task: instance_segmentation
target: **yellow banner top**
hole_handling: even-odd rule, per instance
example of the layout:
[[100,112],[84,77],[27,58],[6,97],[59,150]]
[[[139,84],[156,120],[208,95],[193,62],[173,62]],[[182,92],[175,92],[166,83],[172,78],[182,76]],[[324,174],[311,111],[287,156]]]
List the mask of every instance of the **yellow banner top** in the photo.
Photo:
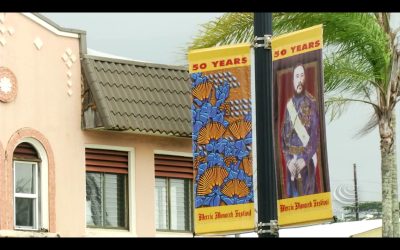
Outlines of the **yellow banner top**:
[[272,47],[273,51],[272,58],[273,61],[300,54],[320,49],[322,49],[323,45],[323,31],[322,24],[320,24],[309,28],[290,33],[275,37],[272,40]]
[[245,66],[250,65],[250,43],[241,43],[243,44],[229,45],[210,48],[193,50],[189,52],[188,56],[189,62],[189,71],[190,73],[211,71],[235,67]]

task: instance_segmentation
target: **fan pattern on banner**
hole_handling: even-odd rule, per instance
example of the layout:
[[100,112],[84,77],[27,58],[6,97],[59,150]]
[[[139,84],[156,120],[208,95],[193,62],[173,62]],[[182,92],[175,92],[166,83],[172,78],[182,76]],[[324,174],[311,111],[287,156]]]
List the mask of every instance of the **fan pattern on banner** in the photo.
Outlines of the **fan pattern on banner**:
[[209,74],[197,73],[191,74],[193,99],[192,108],[194,166],[195,170],[195,182],[194,191],[196,195],[195,202],[195,208],[227,205],[246,204],[254,201],[253,185],[252,158],[251,146],[252,142],[252,132],[251,99],[243,99],[229,100],[231,89],[238,88],[240,84],[231,72]]

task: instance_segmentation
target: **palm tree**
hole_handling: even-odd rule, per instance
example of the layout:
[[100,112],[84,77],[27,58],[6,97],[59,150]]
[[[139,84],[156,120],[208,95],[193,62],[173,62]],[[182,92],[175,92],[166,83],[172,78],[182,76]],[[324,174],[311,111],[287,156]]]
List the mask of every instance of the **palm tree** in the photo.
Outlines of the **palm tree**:
[[[394,140],[395,133],[394,113],[400,89],[400,66],[399,61],[400,47],[396,45],[395,33],[389,28],[389,13],[273,13],[273,27],[274,35],[277,35],[302,29],[322,23],[324,28],[324,43],[326,48],[324,52],[325,107],[333,120],[340,115],[349,103],[356,102],[366,104],[373,108],[373,115],[361,132],[365,134],[371,131],[374,127],[379,127],[381,158],[382,188],[383,237],[399,237],[399,210],[397,192],[397,170]],[[192,42],[190,49],[211,47],[226,44],[253,41],[253,13],[228,13],[213,21],[204,24],[201,32]]]

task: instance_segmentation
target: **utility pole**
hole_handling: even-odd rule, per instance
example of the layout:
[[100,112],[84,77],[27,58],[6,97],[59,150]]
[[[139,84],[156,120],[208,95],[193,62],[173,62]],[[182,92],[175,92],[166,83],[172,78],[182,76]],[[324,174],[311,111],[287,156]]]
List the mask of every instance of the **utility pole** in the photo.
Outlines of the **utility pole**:
[[357,178],[356,165],[354,162],[353,166],[354,180],[355,203],[355,207],[356,221],[360,220],[359,219],[359,208],[358,197]]
[[[273,138],[272,89],[272,56],[271,47],[272,25],[272,13],[262,13],[254,12],[255,58],[255,87],[256,107],[257,161],[258,219],[258,233],[259,237],[277,237],[278,233],[276,220],[277,216],[276,177]],[[257,43],[262,40],[264,43]]]

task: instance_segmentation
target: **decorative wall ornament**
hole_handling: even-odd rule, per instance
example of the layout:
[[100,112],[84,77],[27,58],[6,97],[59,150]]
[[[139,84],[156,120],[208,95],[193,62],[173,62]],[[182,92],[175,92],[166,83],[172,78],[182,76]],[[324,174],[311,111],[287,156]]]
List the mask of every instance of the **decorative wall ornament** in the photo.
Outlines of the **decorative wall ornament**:
[[15,31],[13,27],[9,27],[8,30],[9,35],[12,36],[15,32]]
[[0,44],[3,46],[7,45],[5,44],[7,43],[5,38],[4,37],[0,37]]
[[14,27],[10,26],[6,26],[5,24],[6,14],[4,13],[0,13],[0,45],[4,47],[7,43],[7,36],[9,37],[13,35],[15,32],[15,31]]
[[16,96],[17,92],[17,80],[13,72],[9,69],[4,67],[0,67],[0,101],[3,102],[10,102],[14,100]]
[[41,37],[36,37],[33,42],[36,48],[39,50],[41,49],[43,45],[43,41],[39,38]]
[[75,56],[70,48],[66,48],[65,52],[62,54],[61,58],[64,62],[67,68],[68,69],[66,73],[67,77],[67,85],[68,89],[67,90],[67,94],[70,96],[72,96],[72,83],[73,85],[71,78],[72,78],[72,74],[71,70],[72,66],[76,61],[76,56]]
[[5,19],[5,13],[0,13],[0,23],[4,23]]

